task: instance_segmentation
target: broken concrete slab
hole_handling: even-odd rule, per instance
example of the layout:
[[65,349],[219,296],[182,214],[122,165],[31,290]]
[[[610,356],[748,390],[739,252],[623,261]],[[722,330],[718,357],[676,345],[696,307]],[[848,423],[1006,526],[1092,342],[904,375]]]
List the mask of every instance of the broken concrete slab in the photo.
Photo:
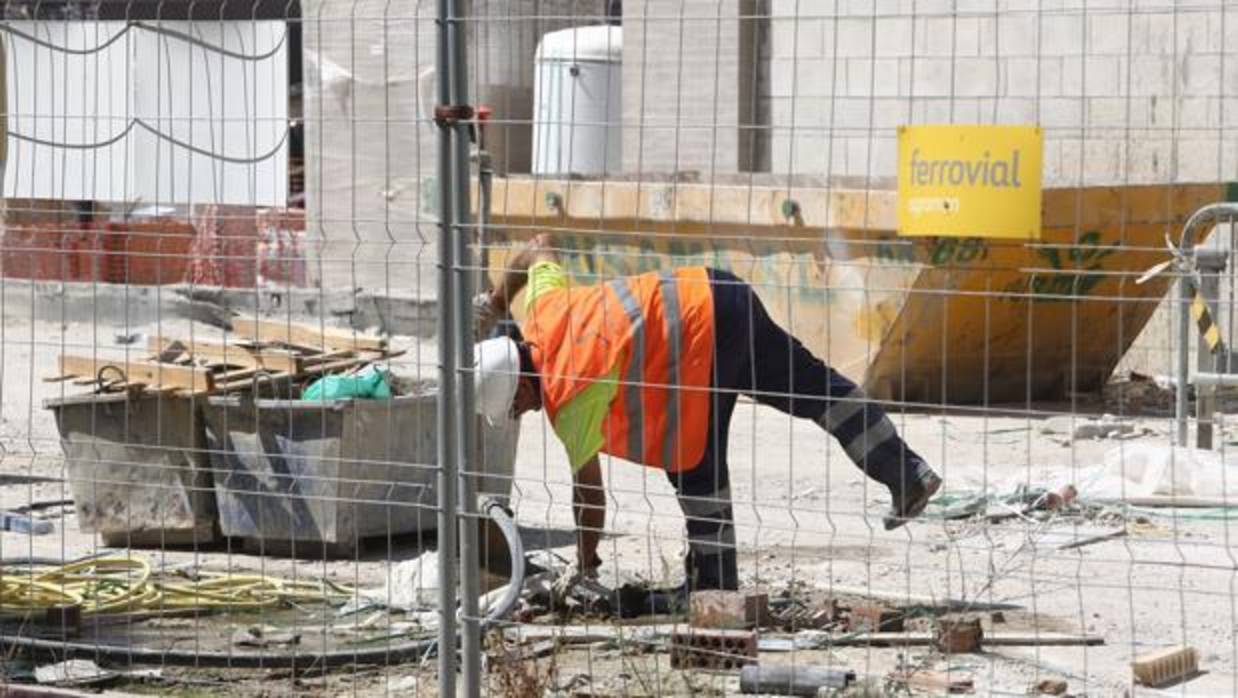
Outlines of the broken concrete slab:
[[394,609],[413,610],[435,607],[438,603],[439,583],[438,551],[428,551],[413,559],[399,562],[391,566],[387,575],[387,582],[382,599],[387,606]]
[[116,679],[119,675],[115,672],[102,669],[94,661],[79,659],[75,659],[36,667],[34,673],[36,681],[41,684],[73,686],[99,685]]

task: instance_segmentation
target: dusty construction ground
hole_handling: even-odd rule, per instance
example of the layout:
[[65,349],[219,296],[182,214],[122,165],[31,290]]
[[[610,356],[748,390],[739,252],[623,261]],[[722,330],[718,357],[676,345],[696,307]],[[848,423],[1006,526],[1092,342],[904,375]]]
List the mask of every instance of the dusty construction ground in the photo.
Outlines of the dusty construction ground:
[[[1183,642],[1199,648],[1204,674],[1169,692],[1228,696],[1238,687],[1234,571],[1230,525],[1224,518],[1200,519],[1185,511],[1144,512],[1126,537],[1060,551],[1059,544],[1104,529],[1104,522],[1006,520],[1000,523],[948,522],[931,516],[893,533],[882,531],[879,518],[888,498],[849,463],[838,446],[813,425],[749,403],[741,403],[732,426],[731,473],[741,550],[741,573],[746,587],[777,593],[790,588],[827,594],[858,589],[983,604],[1010,603],[1022,608],[1005,614],[1019,629],[1097,634],[1106,642],[1092,647],[1000,647],[947,659],[924,648],[890,649],[855,647],[763,654],[762,663],[828,664],[882,676],[903,660],[924,668],[961,670],[974,677],[978,693],[1022,693],[1039,678],[1064,677],[1075,695],[1119,695],[1130,688],[1131,655]],[[1102,461],[1106,452],[1121,445],[1169,443],[1170,422],[1164,416],[1132,418],[1149,432],[1132,440],[1060,441],[1040,433],[1044,416],[1071,411],[1071,405],[1036,405],[1037,416],[994,416],[971,410],[894,415],[907,440],[945,475],[949,494],[974,493],[984,482],[1045,484]],[[7,320],[0,343],[0,436],[4,443],[0,504],[8,508],[39,501],[69,498],[53,421],[41,401],[78,388],[41,381],[66,345],[115,349],[114,333],[160,331],[153,327],[112,329],[88,324],[23,323]],[[669,485],[660,473],[617,462],[607,464],[610,536],[603,542],[604,582],[637,578],[656,583],[676,582],[682,545],[682,520]],[[319,676],[293,676],[284,670],[236,672],[165,667],[160,683],[123,685],[122,690],[197,695],[235,693],[238,681],[254,694],[362,695],[412,692],[434,695],[433,661],[426,666],[360,667]],[[553,659],[564,694],[687,695],[737,691],[735,675],[672,672],[666,652],[648,652],[611,641],[562,649]],[[529,546],[571,551],[569,470],[561,448],[542,418],[524,420],[512,498]],[[419,555],[417,540],[370,546],[357,561],[295,560],[244,555],[238,546],[137,551],[159,564],[195,563],[206,569],[258,571],[273,575],[329,578],[353,585],[380,587],[390,565]],[[70,511],[47,536],[0,532],[0,555],[7,559],[30,555],[69,558],[102,551],[100,540],[80,531]],[[433,342],[396,341],[410,350],[395,367],[405,374],[434,375]],[[161,332],[188,334],[188,325],[168,322]],[[1097,413],[1103,406],[1081,400],[1075,409]],[[191,624],[181,632],[197,636],[202,628]],[[317,626],[307,622],[300,629],[310,635]],[[195,324],[198,337],[213,331]],[[974,614],[992,623],[988,611]]]

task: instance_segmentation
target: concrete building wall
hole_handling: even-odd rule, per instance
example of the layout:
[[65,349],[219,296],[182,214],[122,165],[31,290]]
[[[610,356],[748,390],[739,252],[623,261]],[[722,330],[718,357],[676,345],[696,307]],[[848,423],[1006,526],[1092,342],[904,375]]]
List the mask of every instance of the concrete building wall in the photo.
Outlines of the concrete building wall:
[[815,0],[771,0],[770,120],[773,173],[893,176],[896,156],[895,127],[912,123],[1039,123],[1046,129],[1045,184],[1054,185],[1215,180],[1234,176],[1238,166],[1238,135],[1233,131],[1238,103],[1238,47],[1223,41],[1228,27],[1238,27],[1238,6],[1218,1],[1183,4],[1165,0]]
[[[436,286],[437,134],[430,116],[437,100],[436,55],[436,4],[428,1],[391,3],[385,0],[303,0],[304,40],[307,235],[314,259],[311,263],[312,280],[328,289],[361,288],[433,298]],[[530,163],[533,57],[542,34],[577,24],[597,23],[604,19],[605,0],[473,0],[467,8],[471,102],[490,106],[494,114],[488,144],[499,172],[528,172]]]
[[751,114],[751,108],[741,110],[741,85],[751,85],[751,36],[740,30],[755,3],[743,0],[626,0],[623,5],[624,48],[623,55],[623,142],[625,171],[650,173],[697,172],[702,178],[747,169],[748,148],[740,148],[741,113]]

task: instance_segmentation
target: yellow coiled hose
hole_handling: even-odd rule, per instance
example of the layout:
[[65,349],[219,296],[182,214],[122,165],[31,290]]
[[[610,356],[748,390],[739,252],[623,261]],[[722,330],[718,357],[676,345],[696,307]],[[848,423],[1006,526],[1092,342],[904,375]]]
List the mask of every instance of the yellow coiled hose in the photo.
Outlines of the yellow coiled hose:
[[200,573],[196,579],[155,579],[150,564],[143,557],[95,557],[40,571],[32,570],[16,573],[0,568],[0,611],[35,611],[57,606],[79,606],[83,615],[143,611],[190,609],[242,610],[264,608],[293,603],[327,603],[350,598],[355,593],[329,582],[296,581],[262,575],[217,573]]

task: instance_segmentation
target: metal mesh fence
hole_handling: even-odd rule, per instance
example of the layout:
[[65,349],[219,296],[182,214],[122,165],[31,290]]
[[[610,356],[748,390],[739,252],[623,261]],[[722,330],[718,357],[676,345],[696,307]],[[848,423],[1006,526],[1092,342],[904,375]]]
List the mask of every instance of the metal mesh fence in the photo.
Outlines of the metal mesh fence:
[[[1234,244],[1236,52],[1226,42],[1238,8],[1218,1],[986,0],[540,0],[123,2],[6,2],[0,29],[4,69],[3,234],[0,252],[0,609],[4,683],[178,694],[608,695],[1207,694],[1237,693],[1230,480]],[[1025,224],[1016,238],[991,229],[914,231],[911,201]],[[1020,145],[979,150],[945,126],[1026,126]],[[1041,190],[1028,211],[994,203],[1023,187]]]

